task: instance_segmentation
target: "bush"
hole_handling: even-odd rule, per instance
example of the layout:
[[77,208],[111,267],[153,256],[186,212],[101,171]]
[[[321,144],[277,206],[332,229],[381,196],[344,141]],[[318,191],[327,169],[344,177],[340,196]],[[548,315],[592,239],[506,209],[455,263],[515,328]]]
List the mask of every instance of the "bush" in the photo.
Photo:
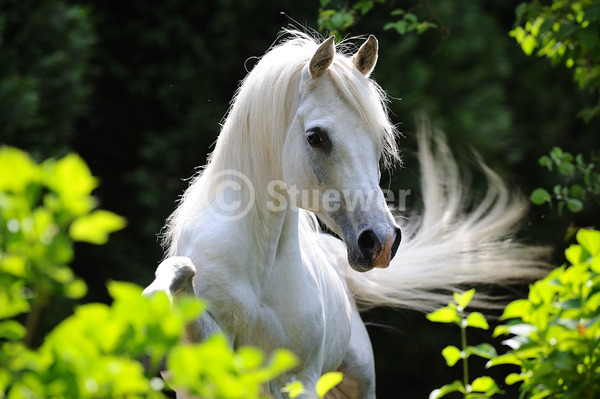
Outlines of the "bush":
[[[261,386],[296,366],[297,358],[285,349],[275,350],[268,360],[258,348],[244,347],[233,350],[224,335],[216,335],[199,344],[187,344],[180,342],[187,324],[200,316],[205,307],[196,297],[183,297],[172,303],[164,292],[148,298],[142,296],[142,288],[132,283],[112,282],[107,286],[114,301],[111,305],[92,303],[77,307],[74,314],[65,319],[48,334],[39,348],[33,348],[32,339],[38,318],[52,296],[80,298],[86,293],[86,284],[76,277],[68,265],[73,259],[73,242],[81,241],[102,245],[107,242],[109,233],[125,227],[125,220],[112,212],[96,209],[97,202],[91,195],[97,184],[84,161],[75,154],[37,164],[26,153],[11,147],[2,147],[0,151],[0,170],[13,172],[0,174],[0,398],[164,398],[165,383],[157,376],[165,357],[169,372],[168,383],[197,397],[237,399],[261,398]],[[325,374],[317,385],[317,394],[322,396],[342,379],[340,373]],[[287,389],[291,396],[306,392],[300,383],[291,383]]]
[[507,353],[499,356],[491,345],[466,346],[466,327],[488,328],[488,324],[479,312],[466,313],[465,309],[473,297],[474,290],[455,295],[453,303],[428,315],[430,321],[457,324],[462,331],[462,349],[449,345],[441,352],[449,366],[454,366],[459,360],[463,359],[464,381],[456,381],[432,392],[429,398],[440,398],[452,392],[461,392],[465,398],[478,398],[489,397],[501,392],[494,380],[486,376],[480,377],[469,383],[467,359],[473,355],[490,359],[486,367],[508,364],[517,366],[520,371],[508,375],[505,380],[507,384],[520,383],[521,398],[539,399],[543,398],[572,399],[600,397],[600,231],[581,229],[577,234],[578,245],[571,245],[564,253],[570,263],[554,270],[546,277],[530,286],[528,298],[514,301],[507,305],[501,318],[509,321],[496,327],[494,336],[513,334],[504,343],[511,348]]
[[578,245],[572,245],[564,252],[570,264],[556,269],[545,278],[532,285],[527,299],[514,301],[504,309],[503,319],[516,319],[495,329],[495,335],[512,333],[516,335],[504,342],[513,349],[508,353],[493,360],[491,364],[511,363],[521,367],[520,373],[511,374],[506,378],[507,383],[522,382],[520,390],[531,398],[591,398],[600,396],[600,231],[582,229],[577,234]]

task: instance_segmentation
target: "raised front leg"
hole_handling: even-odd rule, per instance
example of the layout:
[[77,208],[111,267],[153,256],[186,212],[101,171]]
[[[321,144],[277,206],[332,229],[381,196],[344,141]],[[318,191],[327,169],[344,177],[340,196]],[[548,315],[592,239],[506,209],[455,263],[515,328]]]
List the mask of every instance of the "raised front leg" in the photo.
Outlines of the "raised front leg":
[[[189,258],[180,256],[166,258],[158,267],[155,274],[155,279],[143,292],[143,296],[149,296],[157,292],[165,292],[172,303],[178,295],[196,295],[193,283],[193,279],[197,270]],[[186,336],[184,339],[188,342],[199,342],[220,331],[220,329],[212,316],[207,310],[201,317],[186,327]]]

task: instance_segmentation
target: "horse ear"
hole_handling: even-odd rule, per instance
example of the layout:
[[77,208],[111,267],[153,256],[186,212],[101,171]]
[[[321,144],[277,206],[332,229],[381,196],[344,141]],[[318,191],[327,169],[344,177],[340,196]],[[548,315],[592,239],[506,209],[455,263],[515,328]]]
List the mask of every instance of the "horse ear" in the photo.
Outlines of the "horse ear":
[[309,72],[312,78],[317,78],[323,75],[329,67],[333,61],[335,54],[335,46],[334,42],[335,36],[331,36],[322,43],[316,51],[311,60],[309,64]]
[[378,55],[378,42],[374,35],[370,35],[367,40],[363,44],[358,51],[352,58],[353,63],[359,71],[368,77],[374,68],[377,61]]

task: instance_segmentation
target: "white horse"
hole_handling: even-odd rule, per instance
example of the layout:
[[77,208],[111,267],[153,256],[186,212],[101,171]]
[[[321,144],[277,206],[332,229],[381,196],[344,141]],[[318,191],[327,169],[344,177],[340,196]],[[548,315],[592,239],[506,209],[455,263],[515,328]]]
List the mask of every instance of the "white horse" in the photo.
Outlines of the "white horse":
[[[167,224],[168,257],[158,266],[155,280],[145,291],[146,295],[163,290],[174,297],[184,291],[209,300],[210,308],[188,331],[188,340],[199,341],[216,332],[224,332],[232,346],[255,345],[267,353],[281,347],[291,350],[301,361],[295,370],[265,386],[265,392],[277,398],[286,397],[281,388],[292,379],[298,379],[311,391],[321,374],[340,369],[345,378],[329,397],[375,398],[374,359],[368,334],[359,314],[359,307],[390,306],[428,310],[447,302],[449,292],[465,284],[506,283],[539,276],[544,265],[538,260],[542,249],[522,246],[506,239],[524,212],[525,202],[511,197],[502,182],[484,166],[490,182],[487,197],[467,215],[464,211],[468,200],[455,164],[442,139],[435,139],[435,151],[424,133],[420,138],[420,157],[423,179],[424,215],[412,218],[403,229],[404,242],[379,186],[379,167],[398,160],[394,126],[388,121],[385,92],[369,77],[378,59],[378,41],[371,35],[352,57],[336,51],[333,36],[320,43],[300,32],[286,32],[292,37],[268,51],[243,81],[227,115],[210,161],[192,182]],[[314,214],[342,239],[318,232]]]

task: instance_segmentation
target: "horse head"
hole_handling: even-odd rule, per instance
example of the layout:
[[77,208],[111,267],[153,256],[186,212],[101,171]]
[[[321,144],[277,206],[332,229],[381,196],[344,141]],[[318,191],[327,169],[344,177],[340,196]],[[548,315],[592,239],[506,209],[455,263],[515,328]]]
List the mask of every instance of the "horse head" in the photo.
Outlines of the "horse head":
[[377,61],[378,43],[374,36],[370,36],[352,58],[336,53],[333,36],[320,45],[301,73],[298,106],[285,140],[282,159],[285,184],[290,198],[297,206],[313,212],[346,243],[349,262],[353,269],[363,272],[375,267],[386,268],[397,251],[401,238],[401,232],[388,208],[382,191],[379,186],[380,173],[379,166],[385,151],[385,140],[389,138],[390,125],[378,87],[369,77]]

